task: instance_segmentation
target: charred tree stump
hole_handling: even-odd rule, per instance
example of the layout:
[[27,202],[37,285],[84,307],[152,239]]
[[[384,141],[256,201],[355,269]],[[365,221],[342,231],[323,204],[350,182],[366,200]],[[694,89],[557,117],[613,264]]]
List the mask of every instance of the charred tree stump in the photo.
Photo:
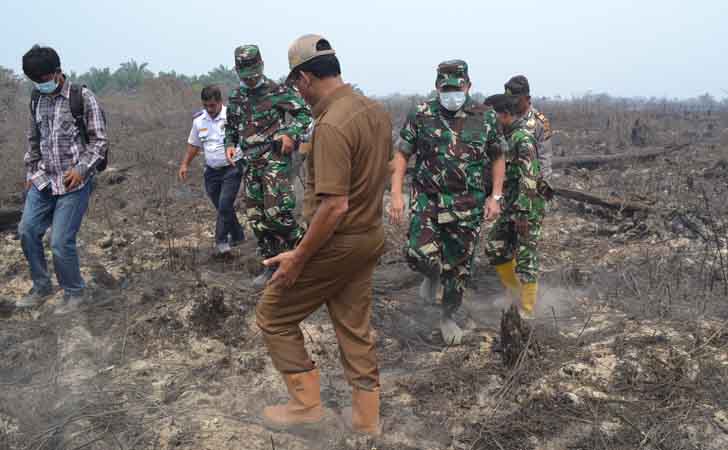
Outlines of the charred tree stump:
[[515,367],[521,359],[524,352],[528,352],[536,356],[539,352],[539,346],[531,326],[521,318],[517,308],[514,304],[509,309],[503,313],[501,321],[501,337],[503,362],[506,367],[511,368]]

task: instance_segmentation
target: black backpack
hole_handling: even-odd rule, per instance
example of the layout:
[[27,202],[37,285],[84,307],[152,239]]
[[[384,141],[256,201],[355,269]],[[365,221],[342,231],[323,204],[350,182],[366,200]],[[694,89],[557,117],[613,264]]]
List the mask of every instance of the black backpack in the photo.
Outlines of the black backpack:
[[[75,122],[75,125],[81,134],[84,144],[89,144],[89,139],[88,132],[85,120],[84,105],[82,91],[87,86],[72,83],[70,87],[69,101],[70,105],[70,109]],[[37,89],[33,89],[31,96],[31,118],[35,124],[37,105],[40,97],[40,93]],[[102,172],[107,168],[108,160],[108,154],[109,146],[107,142],[106,154],[102,155],[102,159],[96,164],[96,172]],[[106,126],[106,118],[103,109],[101,109],[102,120]]]

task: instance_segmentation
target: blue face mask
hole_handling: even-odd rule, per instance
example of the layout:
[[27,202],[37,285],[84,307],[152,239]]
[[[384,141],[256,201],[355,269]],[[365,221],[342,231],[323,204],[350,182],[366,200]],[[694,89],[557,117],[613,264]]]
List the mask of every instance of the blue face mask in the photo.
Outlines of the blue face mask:
[[56,91],[58,87],[58,82],[54,79],[41,83],[35,83],[36,88],[41,94],[48,95]]

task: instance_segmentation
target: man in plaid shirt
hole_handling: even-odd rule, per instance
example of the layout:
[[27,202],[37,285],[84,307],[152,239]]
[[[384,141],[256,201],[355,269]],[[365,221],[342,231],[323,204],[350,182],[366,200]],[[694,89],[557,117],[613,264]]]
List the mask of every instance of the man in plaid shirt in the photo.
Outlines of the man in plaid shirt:
[[29,294],[16,303],[19,308],[40,306],[53,292],[45,258],[42,239],[49,226],[52,228],[51,245],[53,264],[59,285],[64,291],[63,301],[56,309],[57,313],[71,312],[83,303],[85,283],[81,275],[76,245],[76,237],[88,205],[97,164],[105,158],[108,144],[102,110],[92,92],[85,88],[81,90],[88,143],[77,126],[70,108],[71,82],[62,74],[59,55],[51,48],[35,46],[23,56],[23,70],[40,94],[32,113],[29,136],[29,146],[24,159],[27,170],[26,181],[27,196],[19,231],[23,250],[29,264],[33,286]]

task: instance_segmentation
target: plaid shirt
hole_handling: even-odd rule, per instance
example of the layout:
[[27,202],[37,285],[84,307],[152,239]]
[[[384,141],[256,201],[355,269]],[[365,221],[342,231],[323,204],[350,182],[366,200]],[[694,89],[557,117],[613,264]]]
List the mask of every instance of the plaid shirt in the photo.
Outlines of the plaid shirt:
[[[108,143],[101,109],[93,93],[87,89],[82,90],[85,119],[90,144],[85,144],[70,110],[70,81],[66,80],[58,95],[41,95],[38,100],[35,117],[31,117],[30,132],[28,137],[29,146],[24,158],[27,171],[27,179],[33,183],[39,191],[50,185],[53,195],[62,195],[82,188],[94,173],[96,164],[105,156]],[[75,169],[84,179],[84,183],[69,191],[63,183],[63,176],[69,169]]]

